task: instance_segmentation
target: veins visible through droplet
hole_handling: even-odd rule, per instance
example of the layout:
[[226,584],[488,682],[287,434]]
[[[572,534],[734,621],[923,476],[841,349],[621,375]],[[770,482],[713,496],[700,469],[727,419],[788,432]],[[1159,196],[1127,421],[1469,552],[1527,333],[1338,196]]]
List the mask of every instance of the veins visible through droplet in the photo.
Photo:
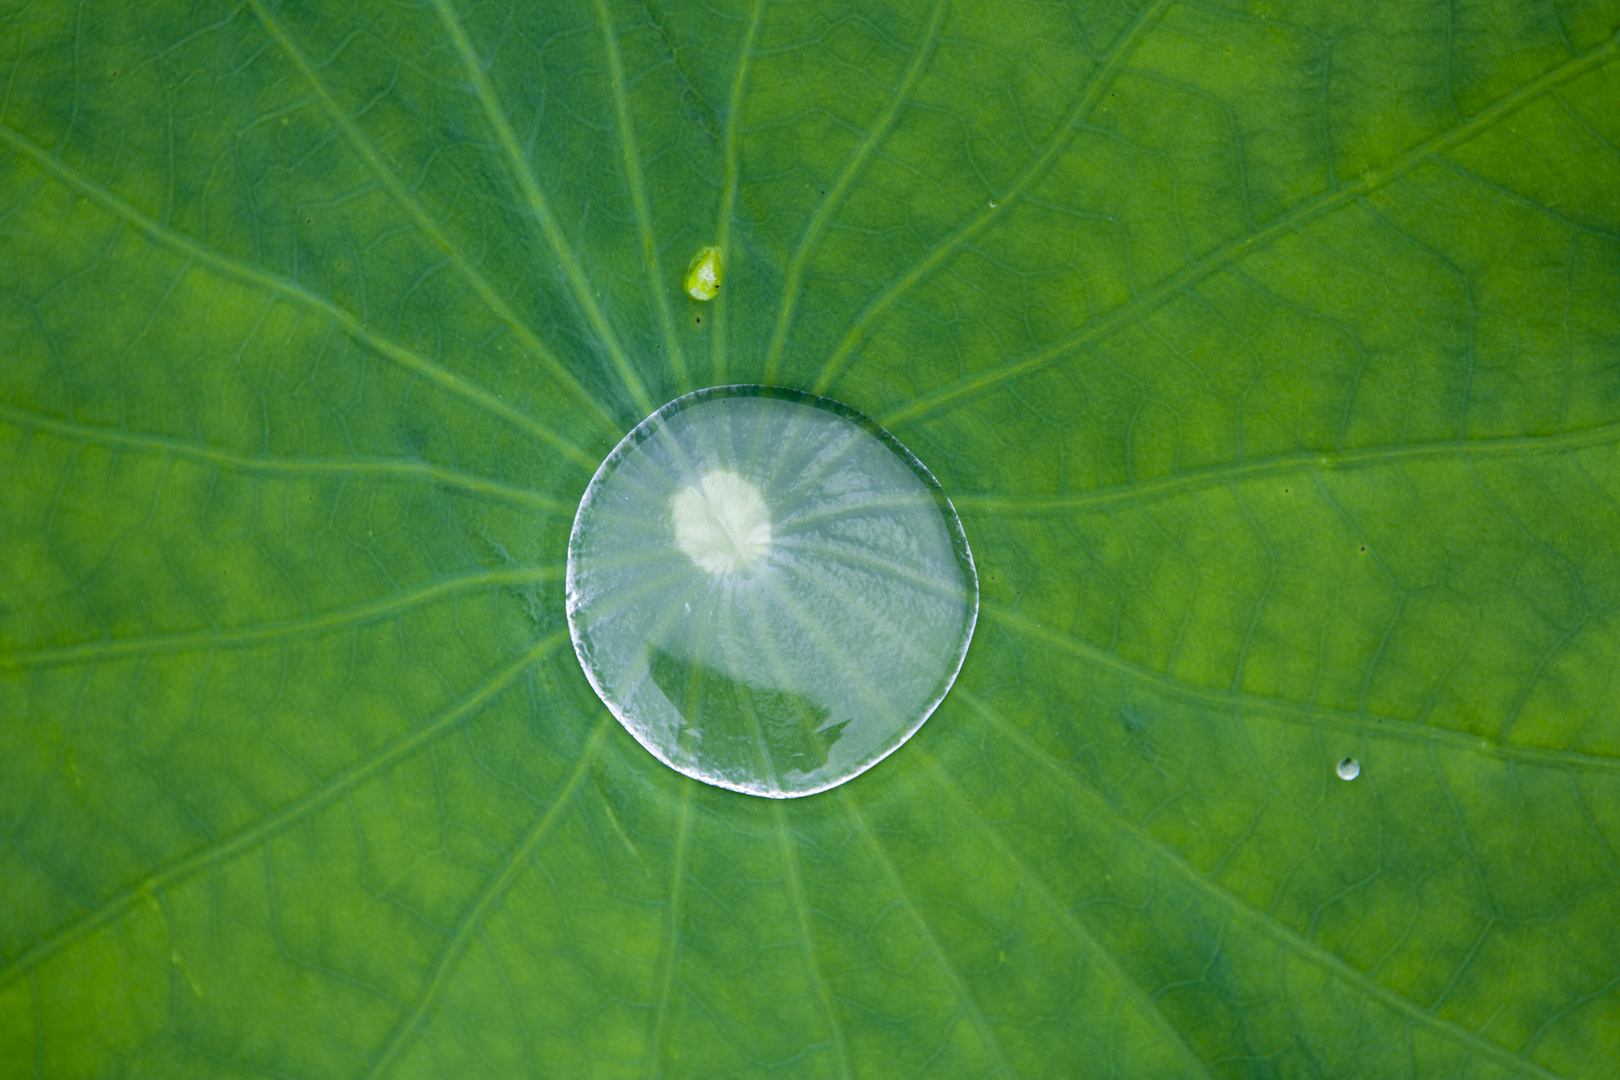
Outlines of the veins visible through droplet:
[[931,715],[960,670],[976,615],[976,581],[961,524],[931,474],[893,438],[846,406],[809,395],[765,387],[715,387],[674,400],[636,427],[604,462],[581,501],[569,545],[568,616],[576,653],[597,694],[631,734],[658,759],[689,777],[736,791],[778,799],[812,795],[861,774],[896,750]]
[[677,546],[703,570],[716,575],[752,570],[763,558],[771,547],[772,529],[769,509],[758,487],[732,470],[718,469],[707,472],[697,486],[688,485],[676,493],[671,500],[671,513]]

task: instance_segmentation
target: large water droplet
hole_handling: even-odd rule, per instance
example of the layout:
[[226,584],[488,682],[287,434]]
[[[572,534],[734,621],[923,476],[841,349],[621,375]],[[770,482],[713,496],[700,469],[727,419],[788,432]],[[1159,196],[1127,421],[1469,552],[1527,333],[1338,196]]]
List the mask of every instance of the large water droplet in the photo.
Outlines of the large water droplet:
[[601,698],[629,732],[660,760],[690,777],[733,790],[775,798],[814,794],[858,776],[906,742],[943,699],[961,668],[977,615],[977,579],[959,519],[931,473],[893,437],[853,409],[828,399],[772,387],[715,387],[675,399],[639,424],[604,461],[580,502],[568,551],[567,613],[578,659]]

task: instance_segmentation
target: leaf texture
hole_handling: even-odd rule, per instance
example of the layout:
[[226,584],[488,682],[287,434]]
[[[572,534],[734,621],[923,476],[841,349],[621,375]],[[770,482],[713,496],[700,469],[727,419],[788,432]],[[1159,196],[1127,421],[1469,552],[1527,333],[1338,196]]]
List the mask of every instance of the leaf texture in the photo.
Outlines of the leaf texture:
[[[656,1077],[1607,1078],[1620,1068],[1620,9],[1612,0],[911,3],[647,0],[23,4],[0,5],[0,1077]],[[647,755],[597,701],[569,648],[561,583],[572,511],[599,461],[650,410],[699,386],[757,381],[826,393],[878,419],[931,468],[957,505],[981,572],[982,618],[956,689],[906,748],[845,788],[782,804],[688,782]],[[689,259],[715,245],[725,286],[706,304],[681,288]]]

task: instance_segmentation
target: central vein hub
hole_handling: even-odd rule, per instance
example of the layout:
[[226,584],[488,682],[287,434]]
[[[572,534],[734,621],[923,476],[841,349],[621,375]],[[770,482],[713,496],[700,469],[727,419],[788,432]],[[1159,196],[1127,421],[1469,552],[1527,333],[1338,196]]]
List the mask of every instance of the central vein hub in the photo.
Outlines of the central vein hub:
[[750,570],[764,558],[771,546],[772,532],[769,509],[758,487],[732,470],[718,469],[706,473],[697,487],[689,485],[676,492],[671,501],[671,512],[677,546],[703,570],[718,575]]

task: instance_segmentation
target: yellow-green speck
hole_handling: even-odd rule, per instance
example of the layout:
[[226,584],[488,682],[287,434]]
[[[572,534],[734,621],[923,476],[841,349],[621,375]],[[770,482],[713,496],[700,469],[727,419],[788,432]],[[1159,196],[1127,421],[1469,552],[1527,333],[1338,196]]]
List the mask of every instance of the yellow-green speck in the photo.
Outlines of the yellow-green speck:
[[687,293],[695,299],[701,301],[711,300],[718,292],[722,279],[722,271],[719,249],[713,245],[702,249],[694,256],[689,265],[684,282]]

